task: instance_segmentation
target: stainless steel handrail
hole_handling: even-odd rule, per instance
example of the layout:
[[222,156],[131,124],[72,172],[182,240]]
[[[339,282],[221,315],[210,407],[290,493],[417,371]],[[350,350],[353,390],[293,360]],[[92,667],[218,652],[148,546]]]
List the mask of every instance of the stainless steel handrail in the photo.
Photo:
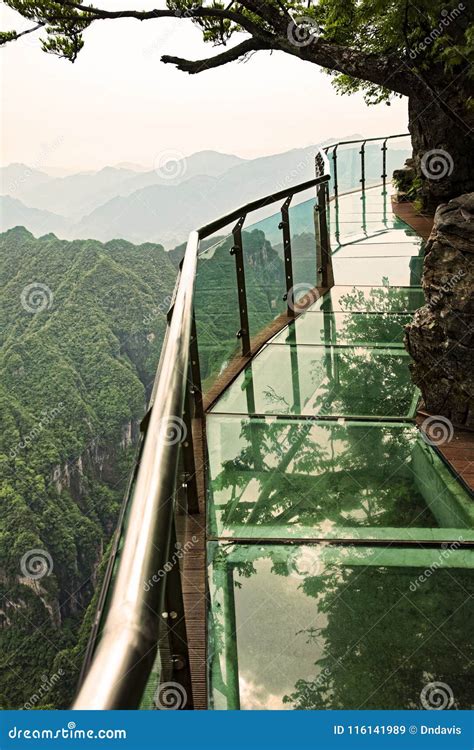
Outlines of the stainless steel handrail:
[[170,431],[179,427],[179,419],[182,414],[188,373],[189,346],[191,333],[194,285],[199,237],[197,232],[192,232],[188,241],[168,335],[160,360],[161,369],[130,510],[130,516],[110,607],[102,634],[90,669],[72,708],[106,710],[138,707],[155,657],[157,645],[158,618],[163,609],[164,586],[145,586],[151,577],[163,568],[168,559],[169,544],[178,459],[177,442],[166,438]]

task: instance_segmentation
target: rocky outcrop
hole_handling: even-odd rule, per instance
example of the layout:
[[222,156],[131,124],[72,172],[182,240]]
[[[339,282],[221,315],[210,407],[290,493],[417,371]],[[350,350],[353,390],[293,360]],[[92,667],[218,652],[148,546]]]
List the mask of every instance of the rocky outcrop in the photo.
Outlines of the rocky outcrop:
[[436,212],[433,229],[425,250],[422,284],[424,290],[426,305],[417,311],[411,324],[406,327],[405,344],[414,361],[411,366],[413,380],[421,390],[426,410],[432,414],[445,416],[455,424],[474,428],[474,193],[468,193],[439,206]]

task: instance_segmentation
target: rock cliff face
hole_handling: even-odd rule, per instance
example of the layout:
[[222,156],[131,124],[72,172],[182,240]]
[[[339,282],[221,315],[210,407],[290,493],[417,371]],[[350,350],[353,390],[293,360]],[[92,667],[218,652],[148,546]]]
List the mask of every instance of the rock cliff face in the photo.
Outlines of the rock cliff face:
[[411,366],[413,379],[421,390],[426,410],[433,414],[445,416],[455,424],[474,428],[474,193],[468,193],[439,206],[436,212],[433,230],[426,247],[422,283],[427,304],[415,313],[413,321],[406,328],[405,344],[414,361]]

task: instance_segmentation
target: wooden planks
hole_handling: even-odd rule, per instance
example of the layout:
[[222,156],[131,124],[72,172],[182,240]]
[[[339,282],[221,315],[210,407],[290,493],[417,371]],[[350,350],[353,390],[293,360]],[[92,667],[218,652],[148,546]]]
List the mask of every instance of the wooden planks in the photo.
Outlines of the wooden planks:
[[433,227],[434,216],[417,212],[411,202],[397,202],[392,196],[392,209],[394,214],[403,221],[415,230],[424,240],[428,240]]
[[[451,467],[458,478],[465,483],[470,490],[474,492],[474,432],[454,427],[454,432],[451,440],[449,440],[442,444],[437,444],[436,434],[432,434],[433,442],[446,461]],[[424,412],[418,412],[417,419],[418,426],[426,433],[428,438],[430,438],[430,429],[424,430],[423,425],[428,415]],[[435,421],[432,425],[432,429],[437,430]]]

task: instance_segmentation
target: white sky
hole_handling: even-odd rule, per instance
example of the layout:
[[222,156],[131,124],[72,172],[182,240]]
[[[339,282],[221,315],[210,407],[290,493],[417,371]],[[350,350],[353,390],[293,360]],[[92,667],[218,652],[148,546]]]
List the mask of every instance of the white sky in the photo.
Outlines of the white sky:
[[[341,138],[357,133],[368,137],[407,131],[407,100],[394,100],[391,106],[366,107],[360,95],[338,96],[331,85],[330,78],[315,66],[281,53],[258,52],[247,64],[236,63],[192,77],[160,62],[162,53],[194,58],[208,56],[216,50],[202,42],[200,32],[190,22],[170,19],[143,22],[124,20],[96,22],[85,34],[85,45],[75,65],[41,51],[38,41],[39,34],[29,35],[1,50],[2,77],[1,164],[19,161],[42,168],[97,169],[109,164],[132,161],[151,169],[160,153],[171,149],[186,155],[206,149],[253,157],[310,145],[331,137]],[[28,24],[14,12],[2,6],[2,30],[25,28]],[[164,7],[164,4],[145,0],[141,3],[104,0],[98,7],[139,8]]]

